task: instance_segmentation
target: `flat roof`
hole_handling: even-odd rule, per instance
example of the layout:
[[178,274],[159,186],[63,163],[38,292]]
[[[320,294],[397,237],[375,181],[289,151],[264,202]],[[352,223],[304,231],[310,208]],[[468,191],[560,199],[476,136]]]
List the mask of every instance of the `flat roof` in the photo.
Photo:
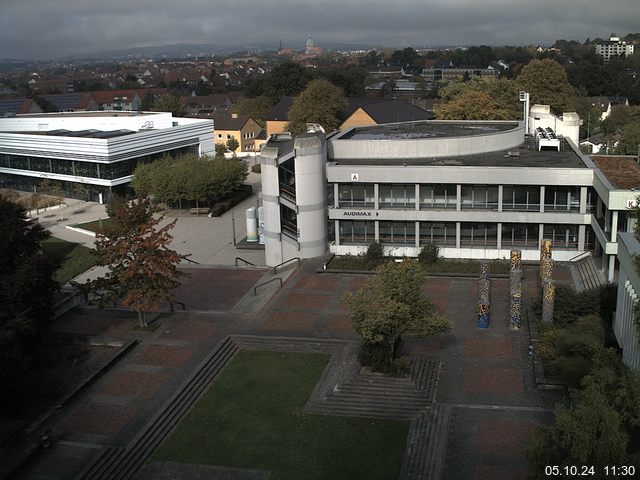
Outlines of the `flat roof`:
[[136,133],[138,132],[126,129],[110,130],[105,131],[94,129],[89,129],[78,131],[72,131],[64,129],[55,129],[57,130],[41,131],[22,131],[18,132],[12,131],[0,131],[0,133],[16,134],[21,135],[32,135],[55,136],[59,136],[79,138],[91,138],[106,139],[119,137]]
[[21,118],[25,117],[30,118],[34,118],[79,117],[125,117],[146,116],[157,115],[164,112],[124,111],[119,111],[104,110],[100,111],[90,111],[68,112],[22,114],[16,118]]
[[640,166],[637,162],[635,157],[623,156],[593,156],[591,157],[598,168],[606,177],[615,189],[621,189],[628,190],[635,189],[640,190]]
[[364,159],[332,158],[328,160],[342,165],[377,166],[395,166],[400,165],[423,166],[439,166],[514,167],[563,168],[588,168],[583,160],[564,139],[561,139],[561,151],[553,150],[546,150],[538,151],[535,146],[535,140],[531,137],[526,137],[525,142],[519,146],[508,150],[501,150],[493,152],[445,157],[431,158],[427,156],[420,158],[390,159],[378,159],[374,157]]
[[348,140],[420,139],[425,138],[440,138],[485,135],[509,131],[518,127],[518,122],[500,122],[480,121],[476,122],[418,121],[362,127],[356,127],[348,131],[343,135],[336,137],[333,141]]

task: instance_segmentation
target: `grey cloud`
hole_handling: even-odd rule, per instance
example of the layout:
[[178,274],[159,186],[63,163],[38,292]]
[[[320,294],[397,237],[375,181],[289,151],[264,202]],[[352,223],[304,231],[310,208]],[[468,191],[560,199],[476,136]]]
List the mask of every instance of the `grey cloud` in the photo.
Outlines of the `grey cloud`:
[[598,0],[528,1],[485,0],[478,2],[467,0],[399,0],[395,2],[376,2],[365,0],[311,2],[307,0],[270,0],[263,2],[252,0],[170,0],[110,0],[106,1],[76,0],[1,0],[0,5],[0,57],[42,58],[86,54],[97,51],[177,43],[212,43],[222,45],[238,45],[269,42],[275,47],[281,38],[289,46],[301,48],[309,32],[317,43],[338,41],[390,46],[460,45],[504,45],[549,44],[559,38],[582,40],[588,37],[605,37],[612,32],[624,34],[637,30],[636,0],[619,0],[607,3]]

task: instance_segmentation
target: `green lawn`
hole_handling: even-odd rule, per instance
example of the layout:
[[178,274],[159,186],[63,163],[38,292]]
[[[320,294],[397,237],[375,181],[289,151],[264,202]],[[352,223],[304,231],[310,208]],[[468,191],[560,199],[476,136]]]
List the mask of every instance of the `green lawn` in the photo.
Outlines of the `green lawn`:
[[93,250],[82,245],[70,242],[55,237],[51,237],[42,243],[42,247],[45,252],[61,260],[62,264],[56,273],[55,278],[62,285],[92,267],[96,264],[96,258]]
[[73,227],[79,228],[91,231],[96,233],[101,228],[108,225],[110,221],[109,217],[104,219],[102,219],[84,223],[78,224],[73,225]]
[[241,351],[212,384],[204,396],[179,425],[176,430],[154,455],[159,460],[267,470],[273,471],[270,480],[342,479],[385,480],[398,477],[409,425],[406,421],[308,415],[302,410],[329,359],[329,355],[256,351]]

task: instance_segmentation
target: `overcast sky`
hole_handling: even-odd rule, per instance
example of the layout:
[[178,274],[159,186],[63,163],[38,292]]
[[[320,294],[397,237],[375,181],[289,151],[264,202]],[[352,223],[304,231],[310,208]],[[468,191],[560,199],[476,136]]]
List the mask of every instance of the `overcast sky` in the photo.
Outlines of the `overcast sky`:
[[606,37],[613,32],[622,35],[640,30],[640,9],[638,0],[397,0],[154,0],[0,0],[0,58],[29,58],[42,59],[87,54],[98,51],[180,43],[205,43],[225,45],[248,45],[267,42],[276,48],[281,38],[285,46],[301,49],[309,33],[319,47],[325,42],[348,42],[387,46],[466,45],[502,45],[551,44],[559,38],[583,41],[587,38]]

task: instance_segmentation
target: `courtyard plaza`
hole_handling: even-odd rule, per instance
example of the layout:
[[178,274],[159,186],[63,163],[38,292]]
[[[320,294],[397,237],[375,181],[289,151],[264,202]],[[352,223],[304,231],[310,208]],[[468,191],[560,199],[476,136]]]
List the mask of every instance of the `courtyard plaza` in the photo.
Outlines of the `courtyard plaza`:
[[[46,479],[80,478],[106,449],[127,450],[203,362],[231,335],[255,337],[265,344],[285,338],[357,344],[359,337],[352,329],[342,294],[362,287],[367,276],[318,274],[328,257],[306,260],[299,267],[295,262],[275,276],[271,269],[232,266],[237,255],[264,265],[264,252],[237,250],[233,245],[230,212],[218,218],[179,217],[174,233],[174,248],[184,245],[200,265],[186,264],[182,266],[189,274],[177,292],[177,300],[185,304],[185,310],[165,311],[154,315],[152,332],[135,331],[136,316],[122,307],[100,310],[90,306],[76,307],[55,321],[54,333],[91,339],[95,342],[134,341],[131,348],[72,400],[46,419],[40,430],[51,430],[54,440],[52,447],[40,451],[17,478]],[[509,330],[507,318],[509,287],[507,278],[493,278],[491,284],[491,327],[485,331],[476,329],[477,280],[472,278],[428,277],[423,291],[453,323],[452,332],[425,339],[405,338],[400,349],[403,356],[441,361],[441,369],[430,408],[446,408],[449,417],[441,440],[441,478],[454,479],[527,478],[526,449],[531,445],[535,426],[552,421],[555,402],[563,400],[562,393],[536,390],[531,357],[527,354],[530,343],[526,318],[520,331]],[[264,472],[209,470],[206,477],[199,465],[175,464],[170,468],[149,457],[147,463],[136,468],[138,478],[152,478],[166,466],[176,478],[265,478]],[[73,241],[77,234],[63,227],[96,218],[92,205],[72,218],[46,225],[55,234]],[[523,289],[527,306],[537,291],[537,267],[525,266]],[[235,208],[237,239],[244,237],[244,209],[256,204],[255,196]],[[569,282],[568,268],[558,264],[554,277]],[[259,286],[276,277],[284,279],[282,289],[277,282]]]

